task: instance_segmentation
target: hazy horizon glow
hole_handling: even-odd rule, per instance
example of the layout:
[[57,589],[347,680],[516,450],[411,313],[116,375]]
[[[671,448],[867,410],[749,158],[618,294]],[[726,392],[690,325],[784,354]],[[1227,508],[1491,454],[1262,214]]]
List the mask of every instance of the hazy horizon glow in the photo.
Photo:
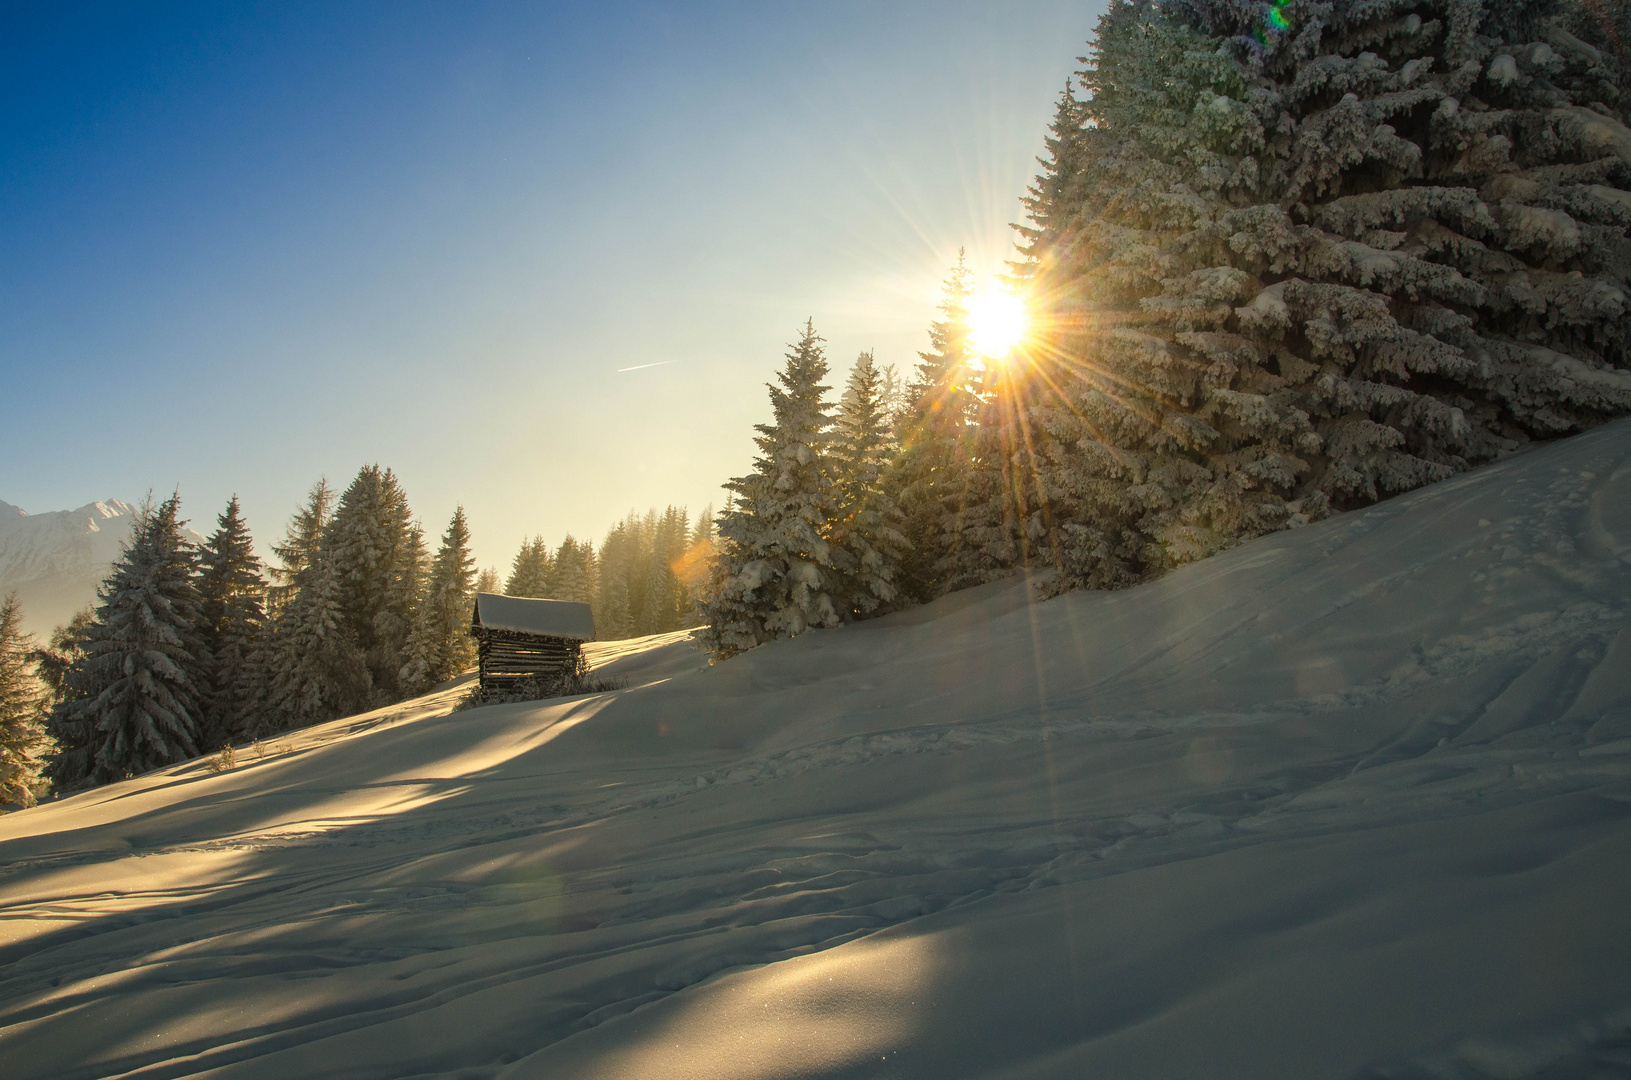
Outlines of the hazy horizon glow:
[[10,256],[0,265],[1,499],[37,513],[179,489],[185,514],[201,532],[236,492],[263,554],[320,474],[342,489],[362,464],[395,469],[430,537],[464,504],[480,564],[505,567],[524,536],[596,538],[632,508],[722,501],[721,483],[751,466],[753,425],[769,415],[764,386],[807,316],[827,342],[835,387],[861,349],[908,372],[922,347],[946,271],[961,245],[981,277],[1002,269],[1055,99],[1103,7],[1051,1],[1004,5],[719,5],[329,4],[11,7],[0,19],[0,223]]

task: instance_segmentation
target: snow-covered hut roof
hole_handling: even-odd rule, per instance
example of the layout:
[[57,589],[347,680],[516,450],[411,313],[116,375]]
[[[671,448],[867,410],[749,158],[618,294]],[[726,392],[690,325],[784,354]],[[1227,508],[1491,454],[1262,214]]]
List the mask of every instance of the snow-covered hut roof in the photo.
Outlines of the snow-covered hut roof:
[[586,603],[507,596],[489,593],[477,593],[473,622],[475,627],[586,641],[595,640],[595,630],[590,606]]

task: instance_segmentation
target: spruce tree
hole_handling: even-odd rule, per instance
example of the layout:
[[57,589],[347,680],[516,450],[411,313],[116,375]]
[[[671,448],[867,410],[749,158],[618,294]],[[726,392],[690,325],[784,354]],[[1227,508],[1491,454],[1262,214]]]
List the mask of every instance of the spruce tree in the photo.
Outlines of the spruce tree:
[[713,506],[711,502],[699,515],[690,533],[690,541],[692,546],[702,545],[707,546],[712,545],[717,537],[717,525]]
[[634,614],[629,581],[623,567],[615,565],[611,572],[602,574],[599,580],[599,591],[593,606],[597,638],[601,640],[619,640],[634,637]]
[[474,588],[476,592],[481,593],[498,594],[501,589],[501,579],[496,567],[485,567],[478,573]]
[[50,728],[62,749],[47,771],[64,790],[109,782],[197,756],[208,660],[199,631],[200,609],[196,586],[197,556],[178,519],[179,496],[173,495],[156,506],[148,504],[138,514],[128,546],[99,591],[100,601],[94,621],[87,631],[83,655],[69,673],[70,699],[52,713]]
[[598,582],[598,569],[593,546],[589,541],[578,542],[569,534],[562,542],[553,558],[546,598],[593,604]]
[[307,501],[290,522],[283,543],[272,545],[271,551],[280,563],[268,569],[273,582],[268,590],[267,617],[274,620],[292,594],[295,581],[305,569],[316,561],[333,509],[335,495],[324,478],[320,478],[308,494]]
[[418,610],[427,594],[431,560],[428,554],[422,526],[412,518],[405,495],[397,486],[393,503],[393,523],[404,538],[387,588],[384,607],[374,618],[377,653],[381,674],[376,676],[375,704],[383,704],[408,696],[409,690],[396,681],[402,665],[406,661],[408,638],[416,622]]
[[879,395],[886,426],[892,434],[900,428],[907,402],[907,388],[895,364],[887,364],[879,367],[880,379]]
[[198,581],[201,617],[200,631],[211,663],[199,745],[206,750],[226,744],[243,735],[251,726],[265,692],[265,673],[261,666],[263,655],[260,645],[264,627],[263,601],[266,585],[249,531],[242,518],[238,498],[234,495],[218,519],[217,529],[200,552],[201,571]]
[[597,586],[593,603],[597,621],[597,633],[603,639],[621,639],[633,636],[635,611],[639,585],[643,579],[638,565],[642,523],[637,513],[631,510],[625,518],[611,526],[597,551]]
[[72,695],[69,676],[75,665],[84,655],[89,627],[94,623],[95,606],[87,606],[74,614],[68,622],[54,629],[46,645],[34,649],[30,655],[36,674],[44,688],[49,708],[54,708]]
[[759,454],[754,472],[727,484],[739,500],[718,526],[723,543],[717,589],[705,612],[709,623],[702,640],[716,659],[723,659],[774,638],[797,635],[808,629],[837,625],[841,616],[833,594],[847,568],[843,553],[829,545],[827,535],[839,507],[829,452],[831,419],[822,382],[829,368],[811,320],[789,352],[777,384],[769,385],[774,423],[757,425]]
[[861,353],[853,367],[836,418],[832,453],[839,502],[831,541],[848,555],[839,594],[845,616],[865,616],[887,608],[898,596],[896,581],[907,542],[902,530],[904,516],[883,486],[884,473],[893,459],[894,447],[884,394],[884,379],[870,352]]
[[471,632],[475,571],[467,520],[461,505],[453,515],[431,567],[424,599],[418,606],[415,623],[407,644],[405,662],[398,678],[405,694],[421,693],[471,667],[476,661],[476,648]]
[[1019,257],[1010,264],[1016,280],[1025,282],[1040,270],[1044,261],[1055,253],[1058,239],[1069,227],[1074,216],[1084,204],[1083,187],[1091,177],[1083,170],[1084,148],[1090,118],[1084,104],[1076,95],[1072,80],[1067,79],[1057,103],[1045,142],[1046,156],[1036,160],[1044,168],[1021,199],[1029,223],[1012,226],[1020,236],[1016,246]]
[[261,736],[325,721],[365,708],[370,696],[371,677],[341,607],[339,582],[327,546],[334,495],[322,479],[311,489],[306,503],[290,521],[283,543],[271,547],[282,564],[271,571],[276,581],[269,632],[263,635],[257,665],[265,671],[266,689],[262,706],[245,734]]
[[651,513],[646,548],[642,553],[645,570],[636,621],[637,634],[665,633],[680,628],[685,615],[686,603],[685,589],[676,570],[686,555],[689,523],[684,507],[668,506],[661,516]]
[[1380,499],[1631,411],[1630,292],[1623,258],[1631,217],[1631,139],[1618,59],[1584,40],[1578,9],[1550,0],[1483,5],[1451,0],[1287,0],[1270,6],[1226,0],[1174,0],[1156,7],[1117,0],[1103,19],[1081,82],[1087,95],[1062,113],[1051,166],[1033,193],[1026,277],[1045,332],[1014,399],[1014,423],[1030,434],[1037,495],[1013,517],[1016,530],[1046,510],[1048,539],[1071,582],[1122,585],[1260,534]]
[[331,554],[320,548],[295,577],[293,597],[280,614],[275,629],[266,708],[249,734],[259,737],[323,722],[366,709],[372,698],[371,680],[364,653],[354,637],[344,604],[341,581]]
[[341,609],[351,636],[363,652],[375,704],[385,704],[401,697],[397,682],[413,612],[420,593],[425,560],[422,534],[414,523],[403,491],[392,470],[373,465],[364,467],[341,496],[323,541],[339,584]]
[[542,536],[536,536],[529,541],[524,540],[512,564],[511,572],[504,586],[505,595],[520,597],[549,598],[550,580],[553,560],[550,552]]
[[22,631],[21,611],[14,593],[0,598],[0,803],[26,807],[34,805],[44,786],[41,776],[42,760],[51,747],[44,730],[46,695],[33,669],[36,652],[33,639]]
[[[958,511],[948,515],[944,553],[938,565],[941,583],[947,591],[969,587],[1006,576],[1019,567],[1058,568],[1050,543],[1036,543],[1049,537],[1054,523],[1040,474],[1038,449],[1052,448],[1053,429],[1035,428],[1047,406],[1033,406],[1023,373],[1023,353],[985,360],[974,384],[978,401],[963,444],[965,452],[958,469],[962,479]],[[1061,418],[1047,417],[1057,425]]]
[[961,248],[944,286],[939,318],[930,326],[930,350],[921,353],[915,378],[906,391],[906,400],[898,430],[899,447],[884,487],[904,515],[901,530],[906,541],[897,586],[910,600],[927,601],[943,593],[947,586],[943,564],[958,542],[966,497],[968,428],[979,402],[969,385],[975,374],[968,347],[968,305],[974,279]]

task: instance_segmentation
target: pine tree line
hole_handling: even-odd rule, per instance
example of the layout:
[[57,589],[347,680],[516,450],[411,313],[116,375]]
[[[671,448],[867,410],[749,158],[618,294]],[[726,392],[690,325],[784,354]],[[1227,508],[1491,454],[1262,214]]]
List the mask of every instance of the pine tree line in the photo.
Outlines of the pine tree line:
[[[279,565],[262,568],[235,496],[217,519],[217,529],[200,548],[186,540],[178,495],[141,508],[125,551],[98,592],[98,602],[55,633],[48,647],[29,650],[32,673],[50,705],[43,722],[54,752],[44,772],[60,791],[106,783],[230,745],[372,708],[424,692],[475,663],[469,624],[476,577],[465,513],[457,509],[432,559],[399,482],[390,470],[368,465],[338,497],[320,480],[273,549]],[[5,779],[8,742],[0,734],[0,779]],[[18,648],[5,636],[5,657]],[[7,676],[0,676],[0,693],[9,693]]]
[[[909,473],[910,451],[896,452],[896,430],[905,430],[917,447],[919,406],[931,391],[915,386],[903,419],[892,420],[885,379],[869,352],[858,357],[836,411],[826,398],[828,367],[822,340],[808,320],[798,341],[791,346],[776,384],[769,386],[774,421],[757,426],[759,455],[752,473],[728,482],[734,501],[718,519],[719,552],[701,613],[707,622],[701,641],[716,658],[726,658],[768,641],[879,612],[900,599],[903,556],[914,549],[904,530],[917,523],[901,510],[895,492],[903,489],[899,477],[911,475],[911,493],[925,505],[939,498],[938,480],[928,463]],[[922,521],[937,520],[935,513],[925,511]]]

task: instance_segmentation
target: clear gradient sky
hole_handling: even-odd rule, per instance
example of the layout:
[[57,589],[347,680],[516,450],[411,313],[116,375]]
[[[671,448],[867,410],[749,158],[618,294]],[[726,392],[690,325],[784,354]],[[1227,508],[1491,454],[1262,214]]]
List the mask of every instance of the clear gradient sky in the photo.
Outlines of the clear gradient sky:
[[319,474],[342,486],[366,462],[394,467],[433,542],[458,502],[469,512],[479,562],[504,568],[525,535],[594,537],[630,509],[682,502],[695,514],[751,463],[753,424],[769,418],[765,383],[807,316],[827,340],[836,384],[859,349],[906,369],[916,360],[947,267],[962,244],[981,273],[1001,269],[1055,101],[1103,7],[1101,2],[739,4],[280,2],[7,4],[0,8],[0,497],[35,513],[178,488],[193,526],[205,532],[236,491],[263,553]]

